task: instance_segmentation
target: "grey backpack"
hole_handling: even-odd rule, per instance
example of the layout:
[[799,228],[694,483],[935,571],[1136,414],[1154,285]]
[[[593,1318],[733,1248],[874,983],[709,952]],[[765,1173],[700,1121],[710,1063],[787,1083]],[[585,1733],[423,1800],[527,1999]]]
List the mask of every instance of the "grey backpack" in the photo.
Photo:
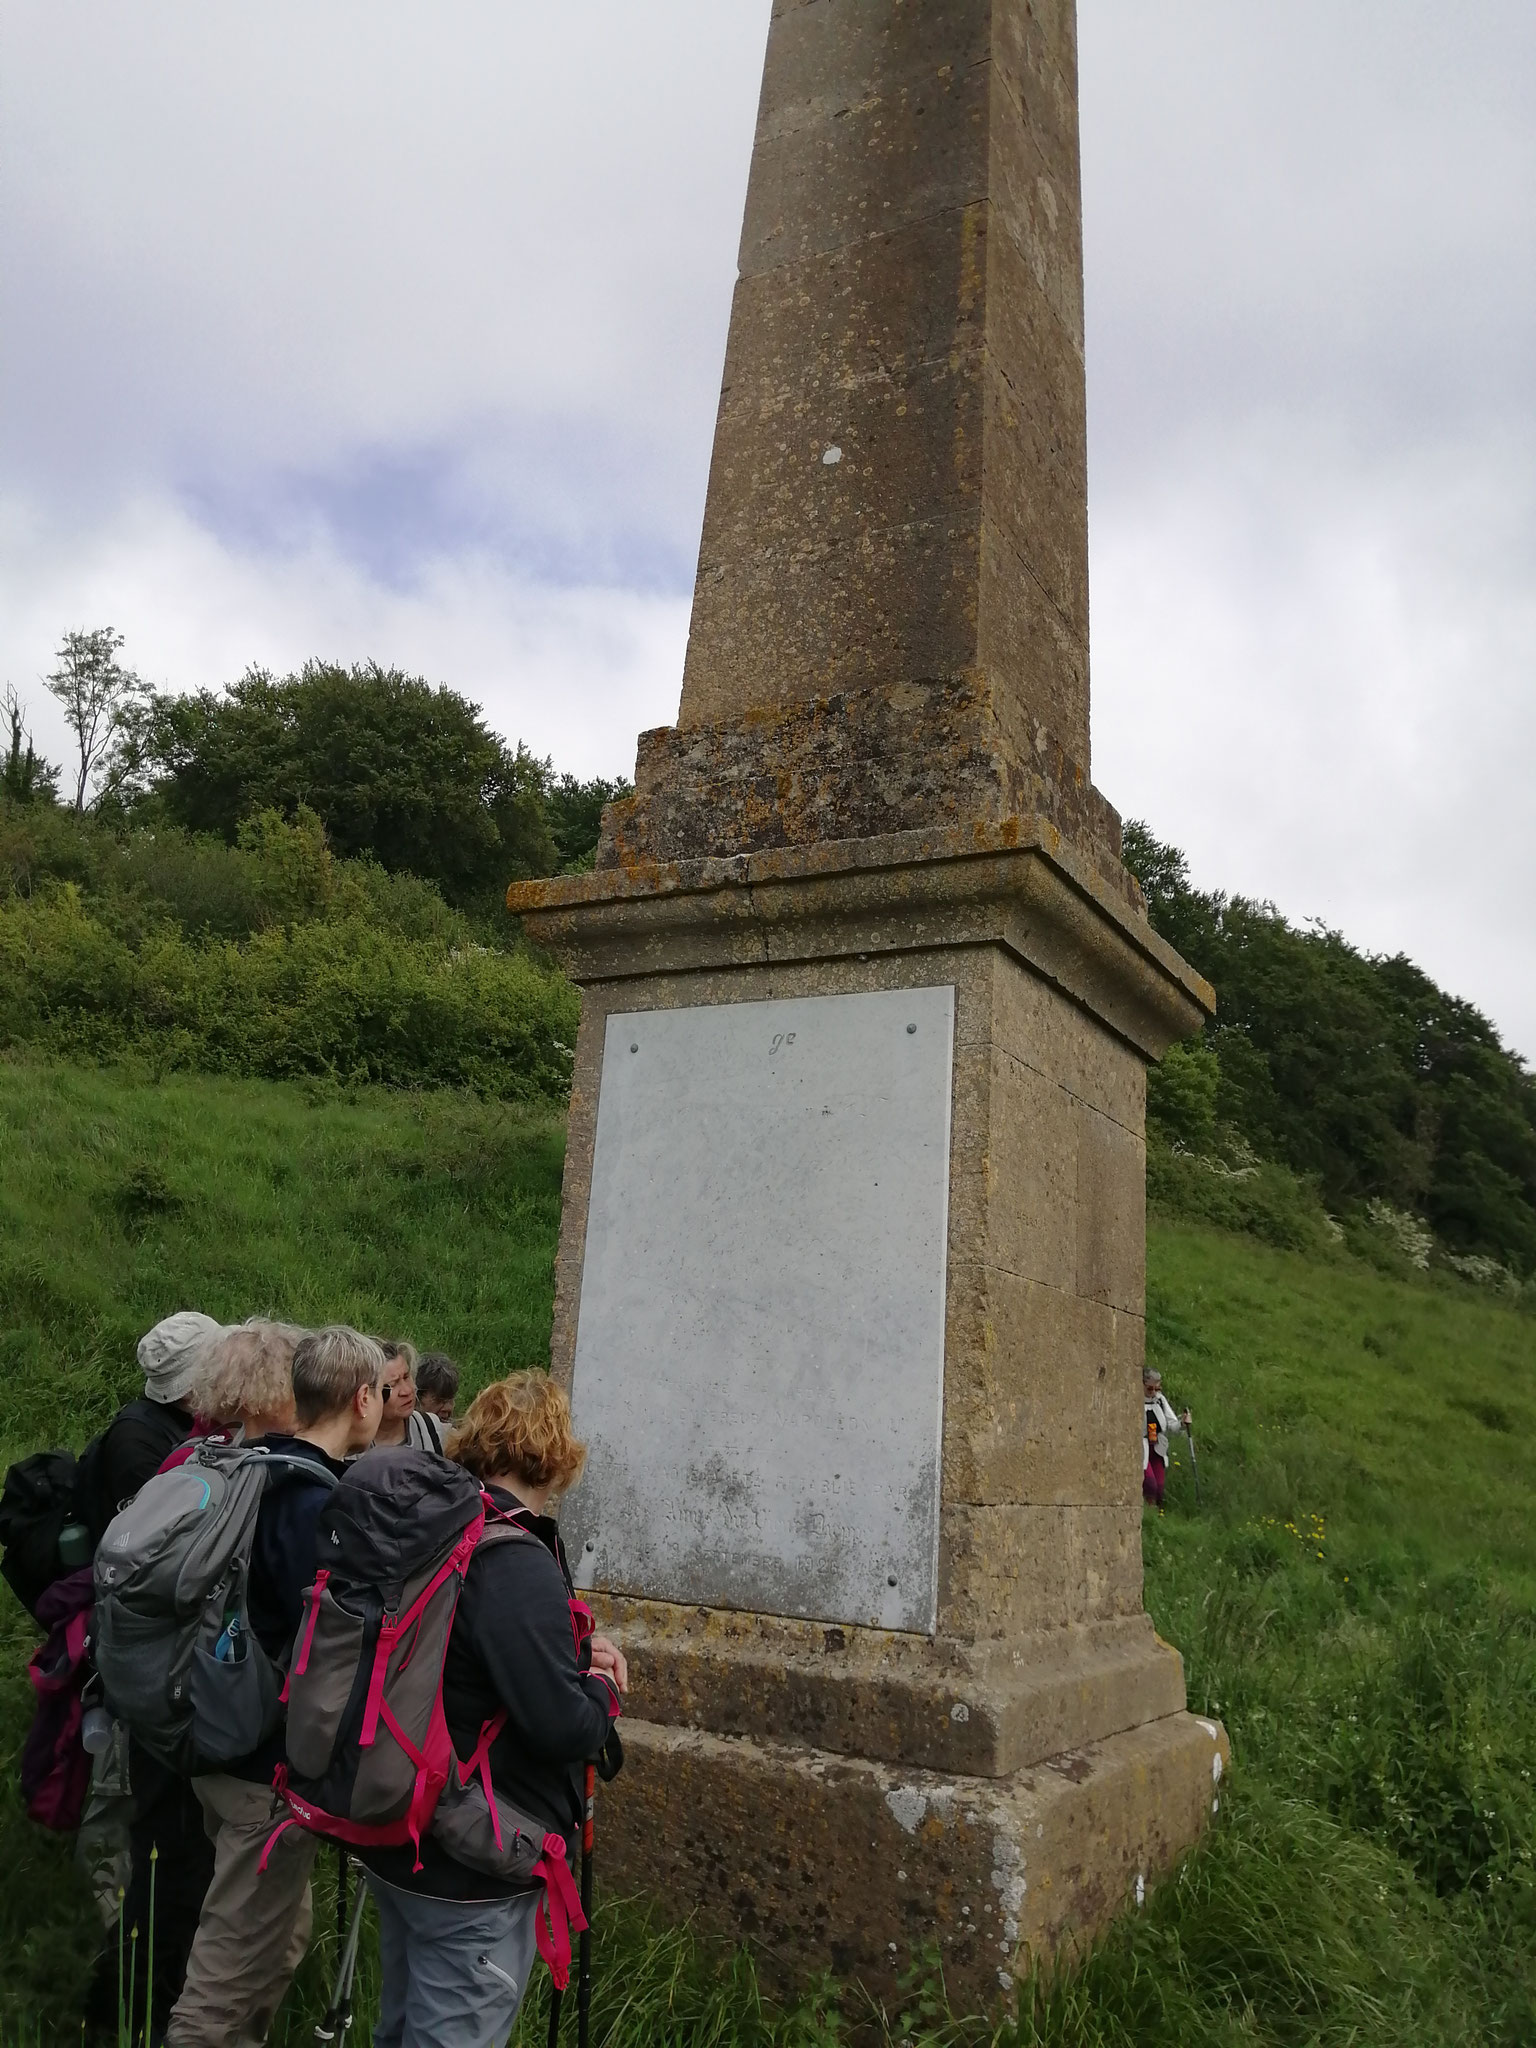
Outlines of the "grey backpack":
[[335,1485],[333,1474],[315,1461],[254,1446],[204,1443],[182,1465],[155,1475],[108,1525],[97,1550],[94,1568],[96,1603],[92,1651],[109,1707],[150,1753],[180,1771],[232,1762],[258,1748],[280,1722],[280,1678],[249,1625],[247,1580],[258,1512],[268,1484],[278,1472],[297,1471],[316,1484]]

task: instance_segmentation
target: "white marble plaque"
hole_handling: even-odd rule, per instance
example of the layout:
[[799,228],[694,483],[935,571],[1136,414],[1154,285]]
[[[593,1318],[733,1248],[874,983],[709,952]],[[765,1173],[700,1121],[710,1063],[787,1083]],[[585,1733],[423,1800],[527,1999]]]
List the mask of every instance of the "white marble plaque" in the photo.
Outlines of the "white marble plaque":
[[607,1022],[574,1370],[573,1409],[590,1461],[562,1516],[578,1584],[667,1600],[922,1632],[935,1628],[954,990],[944,987],[631,1013]]

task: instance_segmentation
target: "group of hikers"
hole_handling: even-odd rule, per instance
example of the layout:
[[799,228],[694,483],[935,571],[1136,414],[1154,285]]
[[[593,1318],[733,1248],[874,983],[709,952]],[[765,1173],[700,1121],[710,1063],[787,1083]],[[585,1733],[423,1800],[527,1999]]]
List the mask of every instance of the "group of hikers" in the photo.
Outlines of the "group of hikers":
[[[81,1456],[43,1452],[7,1473],[0,1519],[5,1574],[50,1636],[32,1664],[40,1705],[21,1771],[30,1811],[49,1825],[74,1829],[108,1929],[89,1994],[86,2035],[162,2048],[254,2048],[264,2037],[311,1938],[311,1867],[325,1838],[361,1864],[380,1924],[381,2008],[373,2048],[477,2048],[509,2035],[539,1953],[564,1987],[572,1930],[586,1925],[569,1869],[590,1803],[593,1770],[615,1768],[626,1660],[575,1593],[551,1508],[585,1463],[564,1392],[542,1371],[522,1371],[484,1389],[455,1420],[459,1373],[449,1358],[337,1325],[312,1331],[260,1318],[232,1327],[187,1310],[160,1321],[137,1345],[145,1385]],[[1163,1507],[1170,1435],[1190,1429],[1149,1369],[1144,1378],[1143,1497]]]
[[[596,1758],[613,1764],[626,1661],[575,1594],[550,1507],[584,1465],[564,1392],[542,1371],[519,1372],[483,1390],[454,1422],[458,1375],[449,1359],[337,1326],[308,1331],[261,1318],[230,1328],[189,1310],[162,1320],[137,1346],[145,1384],[77,1463],[52,1581],[23,1593],[51,1634],[33,1669],[41,1696],[75,1685],[72,1769],[83,1729],[94,1758],[77,1816],[82,1853],[113,1872],[97,1893],[112,1921],[91,1986],[87,2033],[170,2048],[224,2048],[261,2042],[311,1938],[311,1867],[325,1838],[358,1859],[377,1908],[382,1985],[374,2048],[476,2048],[508,2037],[539,1953],[562,1986],[582,1911],[569,1874]],[[7,1526],[6,1576],[22,1553],[15,1513]],[[126,1816],[126,1848],[111,1842],[117,1817]]]

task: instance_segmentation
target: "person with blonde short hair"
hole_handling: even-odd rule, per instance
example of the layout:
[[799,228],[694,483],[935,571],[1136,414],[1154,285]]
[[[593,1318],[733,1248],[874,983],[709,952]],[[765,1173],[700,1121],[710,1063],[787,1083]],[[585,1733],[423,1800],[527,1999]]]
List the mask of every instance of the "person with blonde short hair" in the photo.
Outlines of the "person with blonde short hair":
[[[242,1402],[285,1400],[287,1427],[267,1433],[256,1446],[282,1457],[268,1476],[256,1522],[246,1587],[249,1628],[275,1666],[286,1670],[307,1592],[318,1570],[319,1519],[348,1457],[367,1449],[379,1425],[384,1358],[375,1340],[343,1326],[290,1334],[278,1325],[249,1325],[227,1342],[213,1371],[229,1373],[228,1393],[243,1389]],[[220,2048],[263,2040],[308,1942],[311,1921],[310,1872],[319,1838],[296,1828],[274,1838],[273,1779],[287,1757],[282,1724],[254,1752],[193,1779],[214,1849],[214,1869],[188,1962],[184,1987],[172,2010],[165,2036],[167,2048]]]
[[[513,1524],[527,1540],[482,1542],[470,1563],[449,1637],[441,1684],[444,1712],[457,1757],[466,1764],[487,1732],[495,1735],[486,1752],[492,1788],[507,1805],[563,1838],[573,1859],[583,1812],[585,1762],[605,1748],[627,1684],[627,1666],[615,1643],[591,1633],[591,1615],[574,1594],[552,1507],[582,1471],[586,1449],[575,1436],[567,1396],[544,1372],[520,1372],[482,1391],[449,1442],[450,1455],[481,1482],[490,1524]],[[534,1915],[539,1894],[461,1864],[429,1833],[416,1848],[360,1849],[380,1918],[381,2005],[371,2048],[473,2048],[507,2039],[525,1993],[535,1954]]]

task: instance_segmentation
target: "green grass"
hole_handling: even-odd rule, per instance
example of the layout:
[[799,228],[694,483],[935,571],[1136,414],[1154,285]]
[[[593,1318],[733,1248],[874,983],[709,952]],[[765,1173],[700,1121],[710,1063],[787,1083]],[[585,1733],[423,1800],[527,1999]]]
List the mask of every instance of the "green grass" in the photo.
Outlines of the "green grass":
[[[564,1122],[551,1112],[442,1092],[421,1095],[180,1076],[156,1083],[103,1072],[0,1062],[0,1459],[53,1441],[81,1445],[142,1382],[134,1362],[137,1336],[170,1309],[192,1306],[229,1321],[264,1312],[303,1322],[339,1319],[450,1352],[473,1386],[547,1357]],[[0,2022],[34,2016],[67,2026],[78,2009],[80,1963],[93,1944],[93,1917],[71,1875],[67,1846],[29,1826],[18,1812],[14,1772],[31,1705],[24,1675],[35,1627],[6,1592],[0,1614],[0,1743],[6,1774],[0,1853]]]
[[[1177,1405],[1194,1408],[1203,1499],[1196,1509],[1186,1448],[1178,1441],[1166,1515],[1146,1522],[1147,1600],[1162,1632],[1185,1651],[1192,1706],[1221,1715],[1233,1735],[1234,1769],[1209,1841],[1075,1972],[1027,1988],[1019,2013],[998,2027],[951,2016],[925,1958],[914,1957],[911,2000],[883,2018],[817,1984],[789,2011],[764,2002],[749,1962],[615,1906],[603,1915],[594,2041],[628,2048],[827,2043],[871,2018],[894,2039],[1083,2048],[1294,2048],[1536,2042],[1536,1320],[1455,1281],[1398,1279],[1337,1249],[1296,1253],[1196,1224],[1154,1220],[1150,1241],[1149,1348]],[[0,1433],[7,1456],[56,1437],[79,1442],[134,1384],[133,1339],[168,1307],[346,1317],[453,1351],[477,1382],[545,1355],[562,1143],[555,1119],[449,1094],[413,1096],[194,1079],[159,1082],[0,1063]],[[8,1602],[0,1642],[0,1753],[8,1775],[0,1817],[0,2033],[73,2029],[92,1927],[64,1846],[28,1826],[16,1810],[13,1761],[26,1723],[29,1625]],[[273,2040],[307,2042],[334,1944],[327,1853],[313,1950]],[[520,2028],[526,2048],[543,2041],[543,2007],[535,2001]]]
[[147,1326],[176,1307],[195,1307],[224,1320],[265,1312],[301,1322],[339,1319],[451,1353],[476,1386],[516,1367],[547,1360],[564,1123],[554,1112],[443,1092],[415,1094],[189,1077],[137,1082],[113,1072],[0,1065],[0,1448],[9,1454],[55,1435],[79,1442],[136,1386],[135,1341]]

